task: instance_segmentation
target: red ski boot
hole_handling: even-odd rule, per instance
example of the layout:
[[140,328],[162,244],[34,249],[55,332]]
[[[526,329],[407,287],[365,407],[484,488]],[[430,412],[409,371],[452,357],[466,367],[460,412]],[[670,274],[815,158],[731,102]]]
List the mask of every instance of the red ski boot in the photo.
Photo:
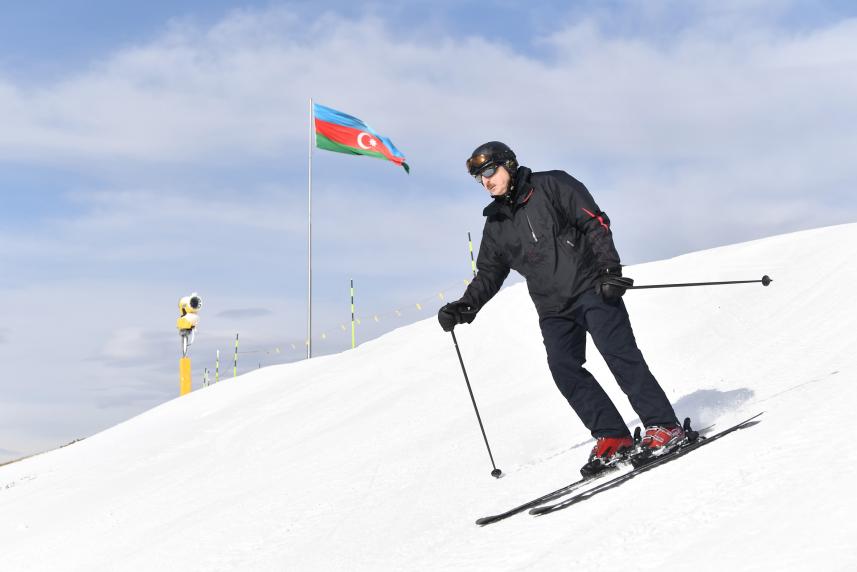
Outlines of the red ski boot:
[[621,461],[627,458],[628,454],[633,450],[634,442],[630,436],[622,437],[606,437],[598,438],[590,454],[588,462],[579,470],[584,478],[591,477],[607,469],[612,467]]
[[685,432],[681,426],[677,425],[670,425],[668,426],[650,426],[646,428],[645,434],[640,443],[641,452],[645,455],[650,456],[660,456],[672,450],[681,444],[686,440]]

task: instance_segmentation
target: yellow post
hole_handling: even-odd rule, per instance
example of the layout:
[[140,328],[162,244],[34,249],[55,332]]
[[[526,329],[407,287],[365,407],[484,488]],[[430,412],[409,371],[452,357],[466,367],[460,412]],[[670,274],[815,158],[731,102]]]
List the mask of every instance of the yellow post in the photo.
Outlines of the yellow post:
[[180,396],[184,396],[192,391],[191,363],[188,353],[189,348],[193,341],[195,329],[199,319],[198,314],[202,304],[201,297],[196,293],[180,298],[178,305],[180,312],[180,316],[177,320],[177,328],[181,337],[182,349],[182,356],[180,359],[179,369],[180,377]]
[[191,382],[191,361],[189,357],[182,357],[180,360],[180,395],[183,396],[191,392],[192,383]]

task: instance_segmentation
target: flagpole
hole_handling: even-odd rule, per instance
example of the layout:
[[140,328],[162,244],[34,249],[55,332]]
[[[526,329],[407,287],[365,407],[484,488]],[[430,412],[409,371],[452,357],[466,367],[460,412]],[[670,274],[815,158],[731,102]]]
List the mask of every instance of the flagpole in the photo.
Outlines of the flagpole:
[[312,358],[312,218],[312,151],[314,139],[314,123],[313,118],[314,114],[312,97],[309,99],[310,125],[308,157],[308,238],[307,256],[308,266],[308,283],[307,287],[308,291],[307,314],[307,359]]

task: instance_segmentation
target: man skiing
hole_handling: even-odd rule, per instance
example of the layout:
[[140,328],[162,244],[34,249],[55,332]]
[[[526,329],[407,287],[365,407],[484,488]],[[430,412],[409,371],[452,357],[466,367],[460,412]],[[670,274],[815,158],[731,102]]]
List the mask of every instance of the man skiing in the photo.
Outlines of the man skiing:
[[478,312],[499,290],[512,268],[524,276],[538,314],[550,371],[561,393],[597,441],[580,473],[591,476],[629,456],[635,444],[621,415],[594,377],[584,368],[587,331],[646,428],[640,447],[644,454],[660,455],[677,446],[686,438],[668,399],[649,369],[635,341],[628,313],[621,298],[633,281],[622,276],[619,256],[615,248],[607,215],[599,209],[585,186],[564,171],[534,172],[518,164],[515,153],[504,143],[494,141],[478,146],[466,163],[469,174],[488,191],[494,200],[482,211],[486,219],[477,260],[478,273],[460,300],[444,305],[437,316],[444,331],[450,331],[458,324],[472,322]]

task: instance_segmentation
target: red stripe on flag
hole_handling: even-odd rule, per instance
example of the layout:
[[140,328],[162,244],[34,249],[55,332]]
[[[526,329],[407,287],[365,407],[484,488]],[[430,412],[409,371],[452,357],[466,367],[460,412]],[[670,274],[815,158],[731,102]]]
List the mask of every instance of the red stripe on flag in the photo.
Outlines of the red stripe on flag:
[[[326,137],[334,142],[354,149],[359,152],[364,151],[372,151],[380,153],[386,158],[398,165],[402,165],[404,159],[394,156],[380,139],[365,131],[321,120],[317,118],[315,120],[316,132]],[[370,140],[374,140],[377,145],[371,146],[367,149],[359,144],[358,137],[362,134],[368,135],[363,138],[364,143],[368,145]]]
[[316,131],[336,143],[351,147],[357,148],[357,137],[361,131],[351,128],[317,119],[315,120]]

